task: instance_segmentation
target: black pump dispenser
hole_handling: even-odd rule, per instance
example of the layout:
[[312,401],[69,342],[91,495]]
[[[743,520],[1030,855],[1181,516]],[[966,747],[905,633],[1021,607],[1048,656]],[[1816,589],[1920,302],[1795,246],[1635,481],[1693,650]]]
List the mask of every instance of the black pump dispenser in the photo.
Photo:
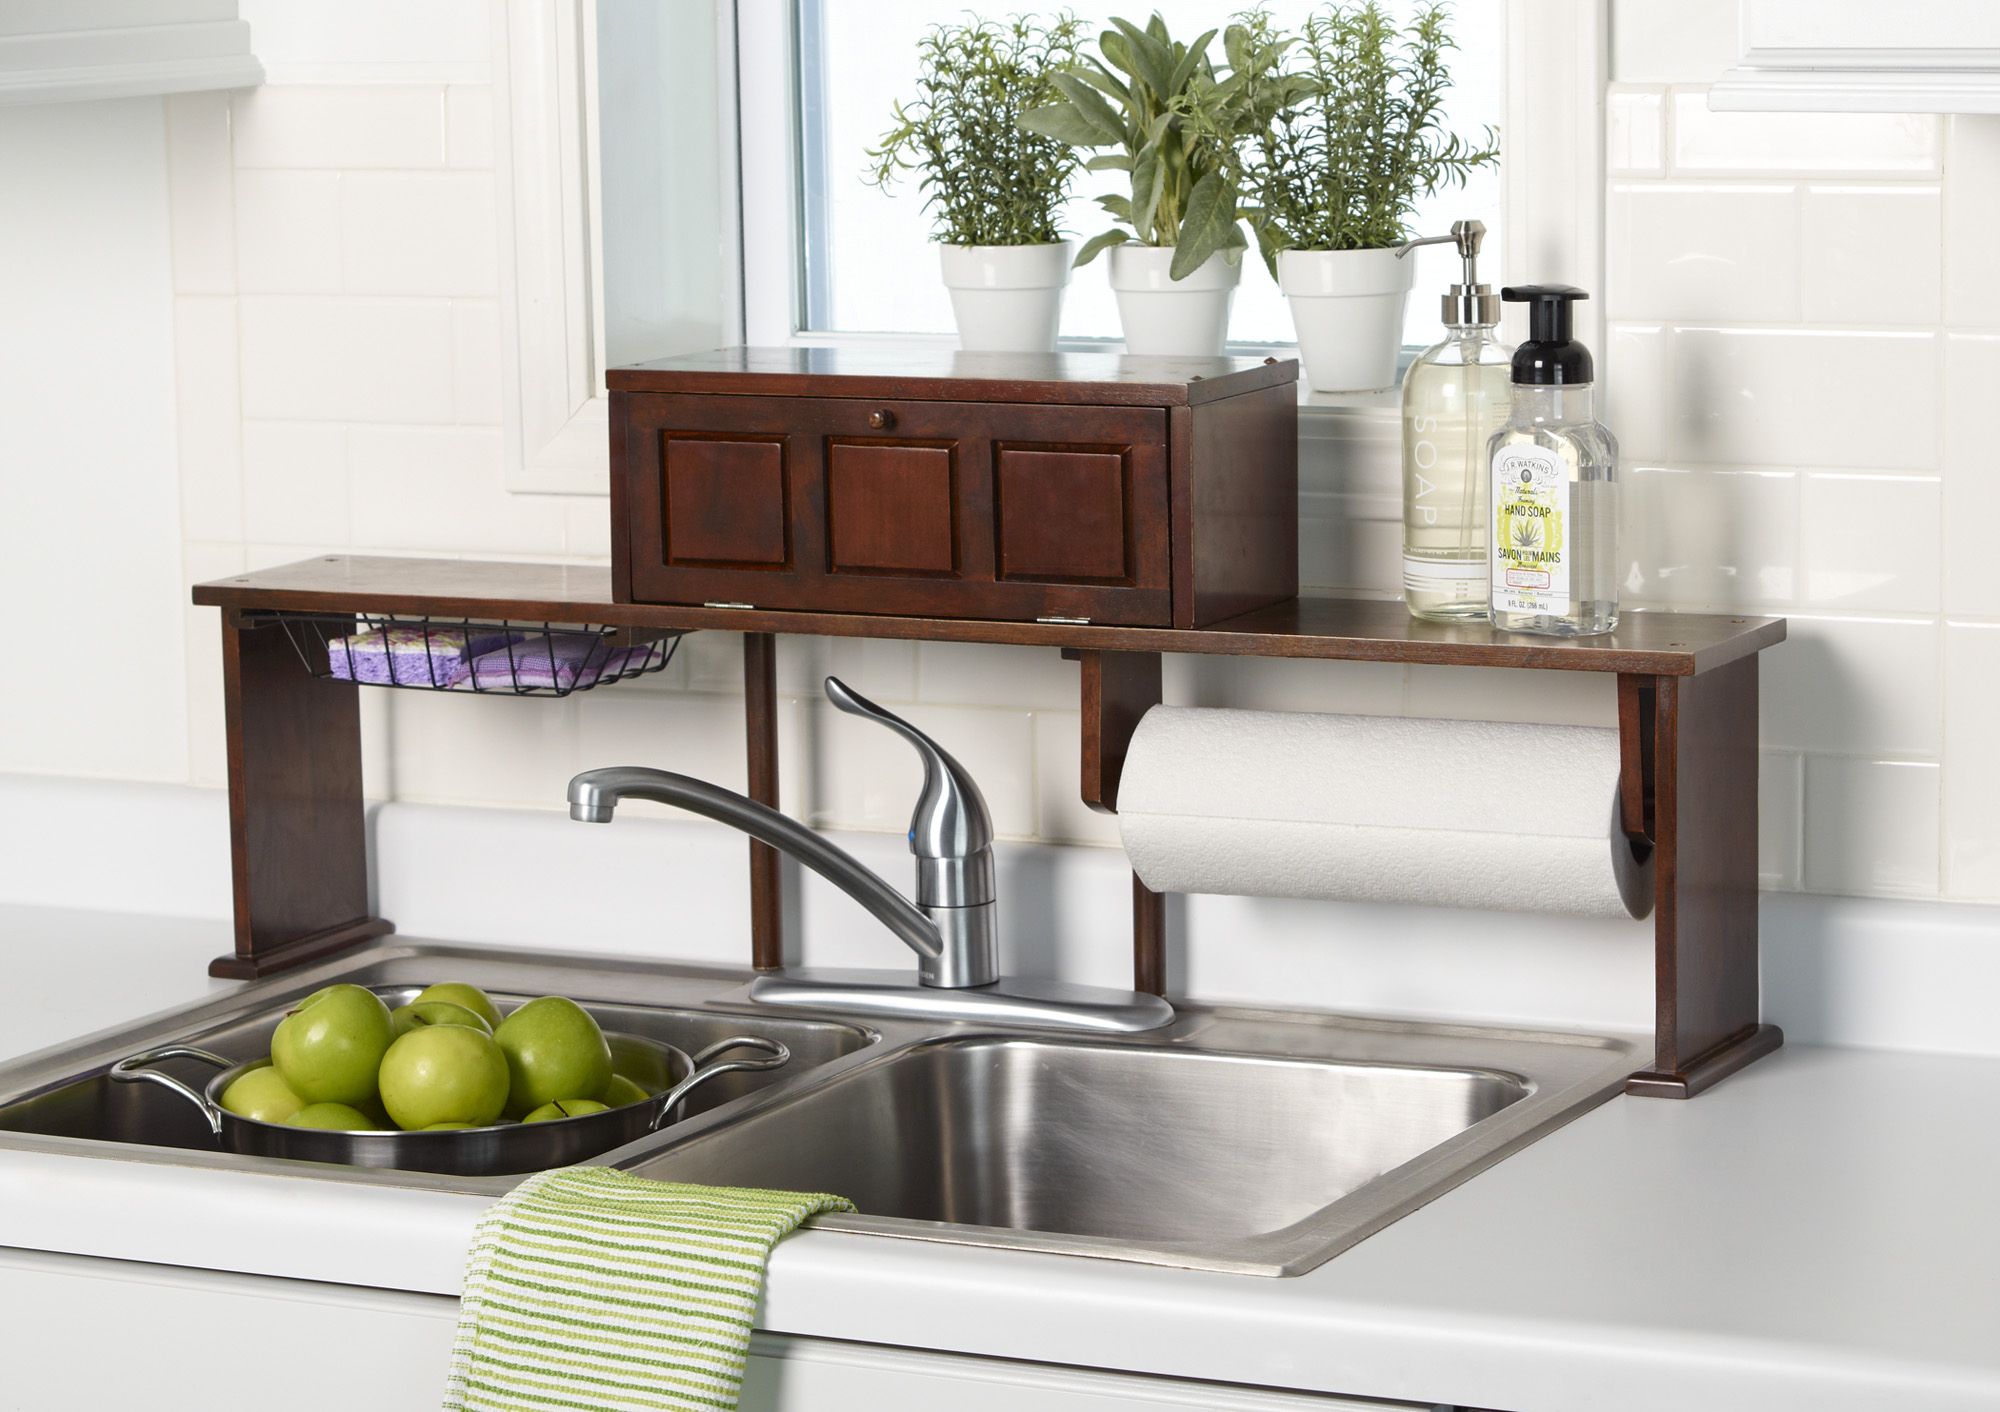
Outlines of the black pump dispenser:
[[1565,285],[1508,286],[1502,290],[1502,301],[1527,303],[1529,307],[1530,338],[1517,347],[1512,360],[1512,382],[1517,385],[1584,385],[1593,381],[1594,366],[1589,349],[1574,341],[1572,303],[1589,297],[1585,290]]

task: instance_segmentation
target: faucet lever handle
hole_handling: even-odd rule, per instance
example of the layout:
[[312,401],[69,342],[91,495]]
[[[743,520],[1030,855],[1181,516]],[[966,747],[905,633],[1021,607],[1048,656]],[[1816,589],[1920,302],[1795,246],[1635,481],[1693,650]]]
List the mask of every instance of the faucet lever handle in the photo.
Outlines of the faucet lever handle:
[[921,729],[864,697],[832,675],[823,682],[826,695],[842,712],[871,720],[900,734],[916,749],[924,764],[924,784],[912,816],[909,834],[910,849],[921,859],[965,859],[989,849],[993,835],[990,813],[976,782],[961,764]]

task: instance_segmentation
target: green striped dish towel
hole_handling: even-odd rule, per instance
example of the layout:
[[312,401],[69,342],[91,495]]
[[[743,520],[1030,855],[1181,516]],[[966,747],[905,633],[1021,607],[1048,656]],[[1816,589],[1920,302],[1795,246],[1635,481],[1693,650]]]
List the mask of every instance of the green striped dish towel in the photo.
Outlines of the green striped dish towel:
[[444,1406],[445,1412],[676,1412],[737,1407],[752,1325],[770,1251],[777,1241],[816,1213],[855,1209],[837,1196],[653,1182],[608,1168],[575,1167],[535,1174],[495,1205],[479,1224],[471,1247]]

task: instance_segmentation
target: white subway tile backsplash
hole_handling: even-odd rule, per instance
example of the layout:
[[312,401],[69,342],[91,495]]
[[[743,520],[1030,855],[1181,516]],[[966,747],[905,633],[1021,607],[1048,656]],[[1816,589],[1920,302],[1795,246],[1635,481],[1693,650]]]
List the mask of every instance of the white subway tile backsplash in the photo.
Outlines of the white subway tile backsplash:
[[242,301],[243,410],[246,417],[280,420],[345,420],[390,423],[443,423],[452,420],[452,322],[449,304],[443,301],[246,297]]
[[1953,614],[2000,616],[2000,558],[1993,550],[1994,527],[2000,524],[2000,436],[1996,436],[1996,389],[2000,389],[2000,335],[1953,334],[1946,339],[1944,391],[1943,506],[1944,607]]
[[[887,705],[916,701],[915,643],[900,640],[783,636],[778,641],[775,674],[778,693],[811,701],[823,700],[823,679],[828,675],[838,676],[870,698]],[[687,663],[689,685],[696,691],[738,694],[742,691],[744,666],[741,634],[705,630],[683,639],[679,657]]]
[[1709,111],[1705,89],[1676,89],[1672,96],[1673,161],[1676,172],[1756,173],[1773,172],[1927,175],[1938,172],[1942,146],[1940,120],[1932,115]]
[[1607,165],[1610,172],[1619,175],[1657,175],[1664,170],[1665,138],[1665,91],[1657,88],[1627,90],[1615,87],[1607,94]]
[[1807,758],[1805,796],[1808,821],[1804,841],[1804,882],[1808,891],[1845,895],[1927,897],[1937,894],[1939,878],[1939,767],[1934,763],[1813,756]]
[[608,562],[611,551],[610,515],[607,501],[594,497],[571,497],[564,500],[565,556],[571,559]]
[[1801,845],[1803,802],[1804,756],[1766,751],[1760,755],[1759,782],[1759,886],[1766,890],[1796,891],[1801,886],[1802,870]]
[[1832,323],[1936,324],[1941,300],[1940,188],[1928,185],[1808,186],[1802,204],[1800,263],[1804,288],[1804,316],[1810,322]]
[[[748,788],[741,698],[683,691],[631,690],[632,682],[574,697],[579,720],[581,768],[632,764],[684,773],[739,792]],[[792,702],[781,703],[778,717],[780,808],[798,818],[811,814],[815,792],[808,714]],[[634,801],[640,812],[686,818],[685,813],[670,806]]]
[[230,297],[180,296],[174,300],[174,357],[177,454],[182,532],[189,538],[211,541],[237,540],[243,535],[242,472],[239,438],[237,302]]
[[1260,710],[1392,715],[1402,712],[1405,694],[1405,669],[1385,663],[1236,658],[1196,655],[1168,655],[1163,662],[1164,700],[1173,705]]
[[1995,730],[1996,703],[2000,703],[2000,623],[1950,622],[1945,628],[1945,751],[1942,775],[1943,802],[1944,890],[1948,897],[2000,903],[2000,750],[2000,730]]
[[174,291],[181,294],[226,294],[235,292],[235,254],[232,225],[232,177],[230,96],[220,91],[172,95],[165,100],[171,237]]
[[563,809],[568,781],[582,767],[576,699],[490,697],[412,690],[375,692],[391,700],[388,709],[391,764],[395,797],[405,800]]
[[1660,320],[1794,321],[1800,314],[1800,265],[1792,256],[1800,241],[1798,188],[1788,184],[1613,183],[1607,203],[1607,305],[1613,317]]
[[2000,115],[1958,115],[1951,118],[1943,198],[1944,321],[1951,326],[2000,328],[2000,282],[1992,273],[1995,232],[2000,229]]
[[337,172],[248,170],[236,177],[236,234],[239,285],[246,293],[300,295],[338,293],[341,287],[340,212],[341,175]]
[[971,644],[926,642],[915,645],[917,670],[917,698],[926,702],[955,705],[986,705],[1037,709],[1076,710],[1081,672],[1077,662],[1064,660],[1057,649]]
[[[1792,615],[1786,642],[1761,655],[1763,745],[1777,749],[1864,756],[1901,755],[1935,757],[1940,750],[1941,673],[1939,624],[1929,619],[1842,618]],[[1808,836],[1818,806],[1810,806]]]
[[1403,715],[1449,719],[1528,722],[1605,727],[1617,725],[1615,677],[1606,673],[1432,666],[1409,667]]
[[1674,467],[1629,462],[1624,471],[1622,541],[1627,567],[1622,586],[1635,605],[1701,610],[1750,610],[1785,604],[1793,599],[1799,552],[1799,476],[1793,472]]
[[350,538],[347,428],[337,423],[251,421],[244,424],[244,523],[250,539],[269,544],[345,544]]
[[453,409],[455,420],[463,423],[498,424],[502,415],[501,389],[500,326],[497,302],[488,300],[454,300],[451,307],[453,355]]
[[235,162],[239,168],[412,169],[443,167],[445,160],[444,89],[436,86],[348,86],[266,85],[235,96]]
[[498,292],[497,211],[493,177],[485,173],[349,173],[341,178],[340,234],[346,288],[350,293],[384,295],[489,296]]
[[1937,612],[1939,605],[1939,482],[1932,477],[1811,474],[1804,478],[1801,556],[1804,572],[1804,603],[1833,611]]
[[1299,570],[1302,589],[1385,597],[1400,596],[1402,573],[1402,526],[1400,518],[1369,518],[1356,513],[1359,496],[1302,493],[1299,498]]
[[1626,444],[1628,455],[1667,462],[1930,471],[1938,466],[1940,339],[1933,333],[1854,329],[1679,327],[1669,336],[1669,383],[1654,394],[1669,401],[1664,445]]
[[453,85],[446,92],[447,155],[452,168],[488,170],[495,166],[495,116],[492,88],[481,85]]
[[561,553],[566,535],[562,497],[512,494],[503,488],[501,461],[503,438],[496,428],[354,426],[349,439],[351,518],[355,543],[401,550],[454,549],[500,553]]

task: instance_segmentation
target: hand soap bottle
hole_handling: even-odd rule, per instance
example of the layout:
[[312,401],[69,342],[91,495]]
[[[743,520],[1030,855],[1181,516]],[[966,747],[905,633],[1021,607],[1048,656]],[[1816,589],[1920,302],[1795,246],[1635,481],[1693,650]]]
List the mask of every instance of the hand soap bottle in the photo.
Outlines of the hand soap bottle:
[[1506,287],[1502,299],[1529,304],[1530,337],[1512,356],[1512,405],[1506,425],[1490,442],[1491,616],[1495,627],[1510,631],[1576,637],[1610,632],[1618,622],[1618,518],[1615,438],[1594,418],[1592,357],[1573,337],[1572,303],[1589,295],[1571,286]]
[[1478,281],[1476,262],[1486,229],[1480,221],[1456,221],[1450,235],[1411,242],[1398,252],[1403,256],[1420,244],[1453,242],[1462,261],[1461,280],[1442,297],[1442,317],[1448,337],[1426,350],[1409,366],[1402,388],[1402,437],[1404,536],[1403,581],[1405,601],[1413,617],[1436,621],[1485,620],[1489,609],[1487,554],[1488,443],[1508,416],[1511,349],[1494,337],[1501,306],[1489,286]]

